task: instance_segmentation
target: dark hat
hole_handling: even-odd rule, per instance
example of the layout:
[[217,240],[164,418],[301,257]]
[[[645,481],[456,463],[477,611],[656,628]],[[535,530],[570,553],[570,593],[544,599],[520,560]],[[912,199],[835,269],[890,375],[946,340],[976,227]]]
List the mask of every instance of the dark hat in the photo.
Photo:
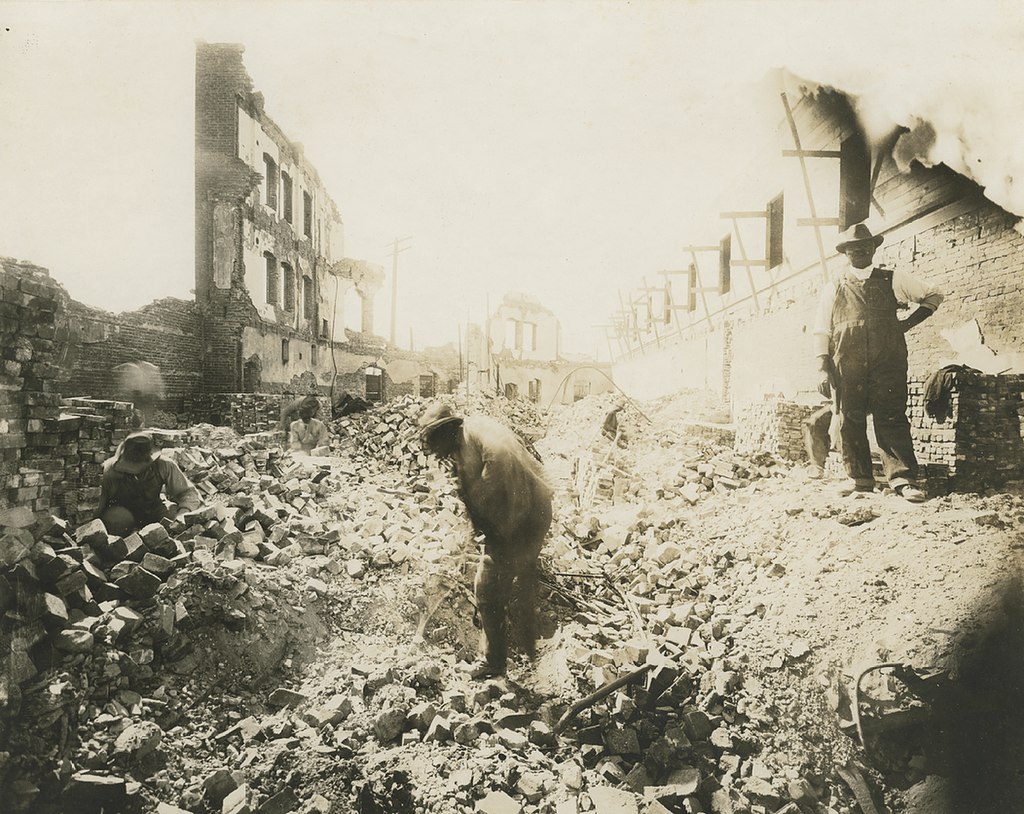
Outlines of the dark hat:
[[133,474],[137,474],[143,471],[160,456],[154,448],[154,443],[152,433],[145,431],[138,431],[128,435],[117,449],[114,466],[116,470]]
[[420,418],[418,423],[421,428],[421,437],[428,439],[431,434],[441,427],[454,422],[462,423],[463,419],[455,415],[449,405],[443,402],[437,402],[429,407]]
[[879,246],[884,240],[884,237],[880,235],[874,235],[866,224],[862,222],[853,225],[839,234],[839,239],[836,245],[837,252],[844,252],[849,248],[854,245],[862,243],[870,243],[875,247]]

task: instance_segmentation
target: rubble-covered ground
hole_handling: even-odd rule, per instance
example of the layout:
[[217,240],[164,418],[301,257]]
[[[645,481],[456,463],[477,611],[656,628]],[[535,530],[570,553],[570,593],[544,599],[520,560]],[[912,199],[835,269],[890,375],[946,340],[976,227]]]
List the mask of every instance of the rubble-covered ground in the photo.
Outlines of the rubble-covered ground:
[[4,516],[0,602],[9,650],[0,679],[0,801],[11,812],[360,812],[729,813],[1018,811],[1023,647],[1018,566],[1024,503],[1017,493],[937,496],[917,507],[886,491],[850,499],[766,455],[744,458],[701,439],[683,398],[625,408],[620,444],[600,433],[612,397],[591,397],[543,416],[526,402],[479,398],[458,408],[490,412],[516,428],[542,459],[556,491],[555,521],[542,559],[543,635],[535,663],[518,657],[504,680],[472,681],[464,670],[476,650],[472,589],[475,548],[451,474],[421,449],[414,425],[424,405],[410,397],[337,421],[331,457],[301,459],[283,451],[273,434],[240,438],[220,427],[166,433],[164,443],[205,495],[208,504],[179,523],[148,527],[126,539],[111,537],[94,523],[76,527],[15,511]]

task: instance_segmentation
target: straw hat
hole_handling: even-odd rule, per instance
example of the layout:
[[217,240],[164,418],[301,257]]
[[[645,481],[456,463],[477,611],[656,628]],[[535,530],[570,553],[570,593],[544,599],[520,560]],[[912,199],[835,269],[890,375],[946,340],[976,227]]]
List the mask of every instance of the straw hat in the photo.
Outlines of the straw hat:
[[149,465],[159,457],[159,452],[154,449],[153,435],[145,430],[129,434],[118,448],[113,466],[115,470],[132,474],[138,474],[145,470]]
[[427,439],[437,430],[441,427],[455,422],[462,423],[462,417],[456,416],[449,405],[442,402],[438,402],[430,406],[421,417],[418,423],[421,428],[421,437]]
[[858,244],[866,243],[870,243],[875,247],[879,246],[884,240],[884,237],[880,235],[874,235],[866,224],[862,222],[853,225],[839,234],[839,240],[836,245],[837,252],[844,252],[848,249]]

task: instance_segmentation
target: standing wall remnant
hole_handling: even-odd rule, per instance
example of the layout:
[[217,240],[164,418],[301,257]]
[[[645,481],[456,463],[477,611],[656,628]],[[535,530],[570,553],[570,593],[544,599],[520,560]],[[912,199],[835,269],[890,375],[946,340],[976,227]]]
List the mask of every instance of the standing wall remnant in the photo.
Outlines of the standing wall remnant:
[[37,513],[50,510],[53,481],[62,474],[63,463],[54,457],[53,451],[59,444],[58,424],[60,408],[59,382],[62,372],[60,364],[66,344],[66,309],[69,298],[64,289],[50,277],[45,269],[9,258],[0,258],[0,345],[3,349],[0,378],[0,511],[17,506],[26,507]]

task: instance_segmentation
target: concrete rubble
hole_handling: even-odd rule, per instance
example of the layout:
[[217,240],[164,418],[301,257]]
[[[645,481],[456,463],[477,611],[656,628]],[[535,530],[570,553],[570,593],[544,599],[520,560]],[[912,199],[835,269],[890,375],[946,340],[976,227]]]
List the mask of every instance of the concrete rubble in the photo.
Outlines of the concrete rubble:
[[[769,454],[743,456],[626,409],[629,444],[620,448],[598,434],[609,400],[589,399],[547,418],[521,402],[479,398],[473,406],[518,426],[543,459],[558,493],[554,529],[542,559],[548,634],[533,668],[517,661],[508,679],[472,683],[462,669],[473,656],[471,531],[449,471],[424,453],[417,435],[421,401],[409,397],[335,421],[332,455],[300,458],[282,449],[280,433],[237,434],[207,425],[159,434],[161,443],[198,487],[206,503],[179,522],[154,523],[125,538],[109,535],[97,520],[73,526],[48,514],[19,508],[0,515],[0,601],[6,642],[0,688],[4,724],[0,776],[11,811],[370,812],[672,812],[844,814],[853,810],[853,793],[830,777],[814,744],[798,745],[779,725],[780,705],[800,703],[819,646],[813,636],[780,635],[768,651],[762,638],[781,595],[772,588],[802,574],[803,564],[781,550],[785,524],[828,522],[835,535],[862,533],[881,514],[866,506],[847,513],[776,506],[738,535],[732,531],[751,502],[783,491],[795,474]],[[967,534],[995,532],[1015,515],[974,508]],[[611,484],[581,500],[578,475],[584,463]],[[566,716],[578,699],[632,673],[638,678]],[[852,755],[855,744],[835,726],[822,750]]]

